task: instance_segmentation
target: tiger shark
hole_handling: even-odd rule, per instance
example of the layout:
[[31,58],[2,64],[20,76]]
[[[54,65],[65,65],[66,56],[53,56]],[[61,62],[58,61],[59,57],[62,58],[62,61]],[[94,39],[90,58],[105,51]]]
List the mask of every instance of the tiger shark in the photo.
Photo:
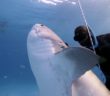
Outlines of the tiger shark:
[[29,33],[27,40],[27,47],[28,55],[30,63],[31,68],[37,83],[40,92],[40,96],[110,96],[110,92],[109,91],[91,70],[91,68],[95,66],[98,62],[99,57],[92,51],[86,48],[80,47],[71,47],[67,46],[61,38],[57,35],[56,35],[54,31],[42,24],[35,24]]

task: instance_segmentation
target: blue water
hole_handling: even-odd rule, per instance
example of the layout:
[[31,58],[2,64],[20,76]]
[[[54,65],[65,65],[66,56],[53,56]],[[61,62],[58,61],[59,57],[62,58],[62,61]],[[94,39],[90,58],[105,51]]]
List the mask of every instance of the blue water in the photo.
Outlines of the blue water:
[[[72,40],[73,31],[75,27],[81,24],[84,24],[84,21],[81,15],[81,13],[78,5],[73,6],[72,4],[68,4],[64,3],[56,6],[43,4],[44,3],[38,3],[37,0],[1,0],[0,3],[0,96],[38,96],[38,91],[37,84],[30,68],[29,61],[28,61],[26,45],[27,36],[32,27],[35,23],[41,23],[46,25],[56,32],[62,39],[70,45],[73,46],[77,46],[77,43]],[[83,7],[86,17],[88,23],[93,30],[95,35],[97,35],[110,32],[110,26],[109,28],[110,22],[110,11],[109,13],[110,7],[110,1],[108,0],[102,0],[98,1],[94,0],[87,1],[89,0],[84,0],[80,3],[82,3]]]

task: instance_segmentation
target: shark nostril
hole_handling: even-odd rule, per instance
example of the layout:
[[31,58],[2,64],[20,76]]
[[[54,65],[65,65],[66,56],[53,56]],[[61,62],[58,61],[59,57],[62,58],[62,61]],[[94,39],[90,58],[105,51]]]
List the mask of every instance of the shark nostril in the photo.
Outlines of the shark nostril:
[[42,23],[41,26],[44,26]]

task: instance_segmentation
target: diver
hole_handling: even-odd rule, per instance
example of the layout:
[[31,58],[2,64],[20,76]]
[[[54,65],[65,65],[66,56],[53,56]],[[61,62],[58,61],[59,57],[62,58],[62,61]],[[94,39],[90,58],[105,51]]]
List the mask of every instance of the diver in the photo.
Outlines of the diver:
[[[96,54],[100,56],[99,64],[100,62],[99,66],[95,66],[92,70],[99,78],[103,83],[105,83],[106,86],[109,90],[110,88],[110,33],[105,34],[94,37],[94,36],[91,29],[88,27],[84,25],[83,25],[76,27],[76,29],[74,30],[74,34],[73,39],[78,42],[81,46],[88,48],[96,52]],[[100,65],[100,69],[99,67]]]

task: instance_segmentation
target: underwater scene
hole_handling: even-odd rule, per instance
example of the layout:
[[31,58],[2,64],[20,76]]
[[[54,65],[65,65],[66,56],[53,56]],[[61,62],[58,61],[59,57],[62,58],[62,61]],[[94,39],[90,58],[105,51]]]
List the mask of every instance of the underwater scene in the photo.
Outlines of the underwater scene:
[[110,33],[110,0],[98,0],[100,1],[94,0],[1,0],[0,3],[0,96],[39,96],[39,90],[38,85],[31,69],[27,51],[27,38],[29,33],[34,25],[38,23],[43,24],[47,26],[55,32],[64,42],[68,43],[68,45],[73,47],[75,46],[79,46],[79,44],[73,40],[73,33],[75,28],[80,25],[84,25],[88,24],[92,30],[94,35],[96,36],[101,34]]

